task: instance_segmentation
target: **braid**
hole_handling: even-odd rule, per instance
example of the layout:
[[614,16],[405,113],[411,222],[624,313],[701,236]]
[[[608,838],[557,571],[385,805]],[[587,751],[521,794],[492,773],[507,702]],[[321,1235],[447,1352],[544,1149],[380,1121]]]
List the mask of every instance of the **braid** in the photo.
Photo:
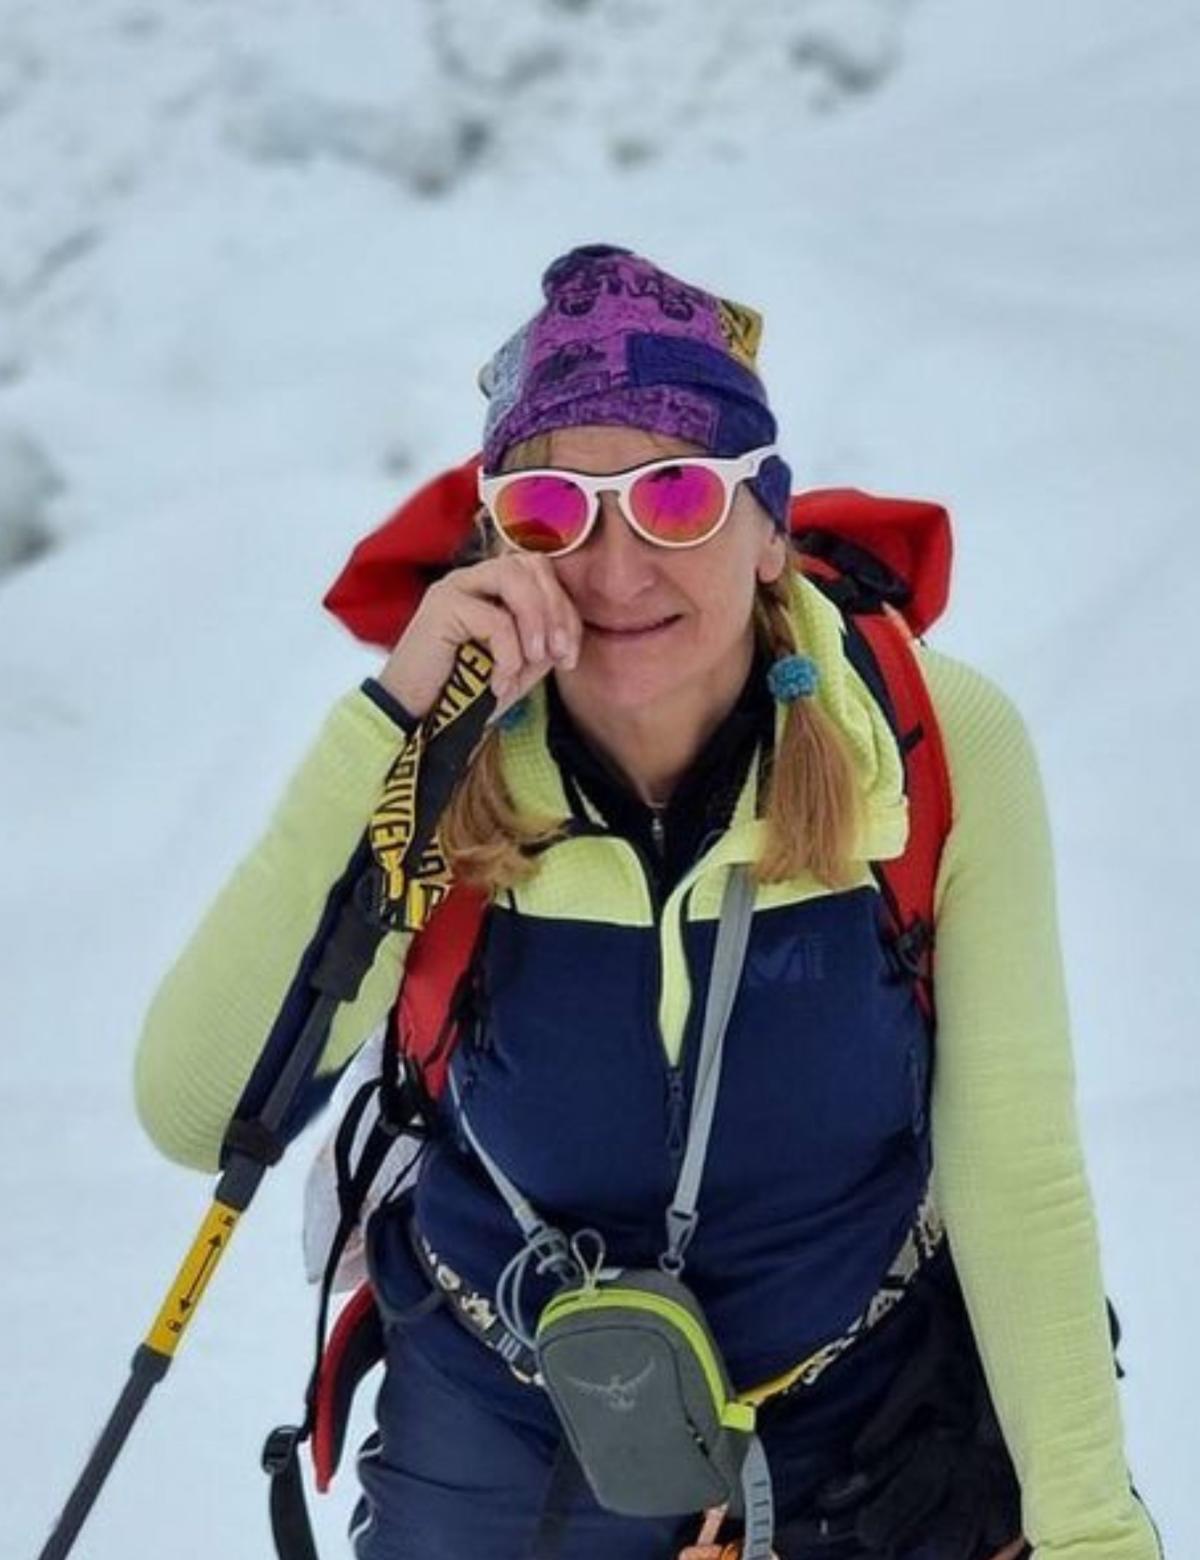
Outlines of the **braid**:
[[532,849],[556,837],[562,830],[551,820],[529,819],[518,812],[506,782],[501,757],[502,731],[494,725],[484,738],[474,760],[454,792],[439,825],[439,837],[456,879],[494,889],[509,887],[531,877],[538,867]]
[[[831,887],[843,886],[850,877],[851,855],[861,823],[861,802],[852,757],[843,735],[815,698],[797,698],[787,706],[771,773],[766,808],[766,841],[755,871],[758,882],[778,882],[808,872]],[[755,617],[761,637],[773,660],[798,652],[789,609],[796,588],[790,563],[776,582],[759,585]]]

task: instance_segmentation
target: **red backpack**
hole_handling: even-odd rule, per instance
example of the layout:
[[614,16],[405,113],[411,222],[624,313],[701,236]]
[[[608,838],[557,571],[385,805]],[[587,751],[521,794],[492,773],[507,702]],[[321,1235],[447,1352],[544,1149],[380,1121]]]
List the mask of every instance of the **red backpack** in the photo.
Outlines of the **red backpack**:
[[[912,644],[942,614],[948,595],[952,547],[948,513],[936,503],[876,497],[854,489],[823,489],[792,497],[790,527],[798,568],[837,604],[846,618],[846,651],[888,719],[902,753],[911,827],[905,852],[895,860],[873,864],[897,966],[912,980],[919,1002],[932,1021],[933,899],[938,863],[952,815],[948,772],[938,724]],[[389,651],[411,619],[426,588],[453,565],[475,538],[477,456],[428,482],[357,546],[323,603],[361,640]],[[393,1051],[429,1097],[439,1096],[456,1040],[455,999],[467,975],[487,899],[478,891],[458,884],[411,945],[389,1035]],[[273,1475],[272,1512],[280,1554],[312,1553],[281,1541],[297,1531],[303,1499],[294,1447],[311,1431],[317,1487],[326,1490],[340,1460],[354,1388],[382,1353],[382,1333],[369,1286],[363,1286],[345,1306],[323,1349],[310,1389],[307,1425],[291,1433],[287,1467]]]

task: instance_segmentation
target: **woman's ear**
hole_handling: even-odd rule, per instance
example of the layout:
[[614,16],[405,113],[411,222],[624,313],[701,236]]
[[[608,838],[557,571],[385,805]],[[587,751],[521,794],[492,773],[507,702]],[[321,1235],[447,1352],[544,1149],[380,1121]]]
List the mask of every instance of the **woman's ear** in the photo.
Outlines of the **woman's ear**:
[[784,534],[772,524],[760,550],[756,571],[756,579],[763,584],[774,583],[784,571],[788,556],[788,541]]

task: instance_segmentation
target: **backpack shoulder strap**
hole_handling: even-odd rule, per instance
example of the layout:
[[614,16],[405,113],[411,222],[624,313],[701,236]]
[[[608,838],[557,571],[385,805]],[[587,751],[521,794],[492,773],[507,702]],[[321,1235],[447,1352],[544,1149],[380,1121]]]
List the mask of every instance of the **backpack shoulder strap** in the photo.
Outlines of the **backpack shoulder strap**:
[[915,979],[917,992],[927,1016],[933,1018],[934,893],[942,849],[952,823],[952,795],[942,736],[925,679],[916,657],[913,639],[900,615],[890,610],[860,617],[853,625],[872,655],[891,702],[893,729],[903,759],[909,812],[909,836],[904,852],[896,859],[875,863],[875,874],[886,903],[896,957],[904,970]]
[[872,865],[884,902],[896,961],[910,977],[927,1018],[934,1018],[933,984],[934,894],[941,851],[952,822],[952,794],[941,732],[915,649],[916,640],[941,614],[948,598],[953,547],[949,514],[936,502],[887,498],[848,488],[812,490],[792,497],[789,525],[803,574],[838,606],[847,628],[846,650],[889,722],[903,758],[910,835],[901,857]]
[[448,1064],[458,1037],[469,989],[471,970],[487,904],[485,892],[460,883],[454,886],[424,929],[414,938],[408,954],[398,1002],[394,1011],[394,1030],[391,1039],[430,1099],[437,1099],[444,1088]]
[[952,821],[952,793],[940,726],[916,654],[914,636],[901,613],[885,602],[863,600],[861,584],[854,584],[850,593],[824,570],[811,574],[807,576],[841,606],[847,627],[846,652],[889,722],[903,760],[909,817],[908,841],[900,857],[872,864],[884,902],[893,953],[901,969],[912,979],[925,1016],[933,1020],[934,891],[942,849]]

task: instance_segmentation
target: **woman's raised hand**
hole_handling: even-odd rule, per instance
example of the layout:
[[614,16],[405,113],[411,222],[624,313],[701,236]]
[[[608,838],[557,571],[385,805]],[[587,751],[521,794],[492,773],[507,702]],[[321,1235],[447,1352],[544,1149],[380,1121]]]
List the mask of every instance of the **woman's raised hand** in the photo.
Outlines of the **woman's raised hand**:
[[427,589],[412,620],[393,649],[377,680],[416,718],[422,718],[431,710],[450,675],[459,646],[471,639],[487,646],[495,662],[492,686],[500,713],[522,697],[556,665],[572,668],[578,659],[582,627],[579,615],[547,558],[511,552],[451,571]]

